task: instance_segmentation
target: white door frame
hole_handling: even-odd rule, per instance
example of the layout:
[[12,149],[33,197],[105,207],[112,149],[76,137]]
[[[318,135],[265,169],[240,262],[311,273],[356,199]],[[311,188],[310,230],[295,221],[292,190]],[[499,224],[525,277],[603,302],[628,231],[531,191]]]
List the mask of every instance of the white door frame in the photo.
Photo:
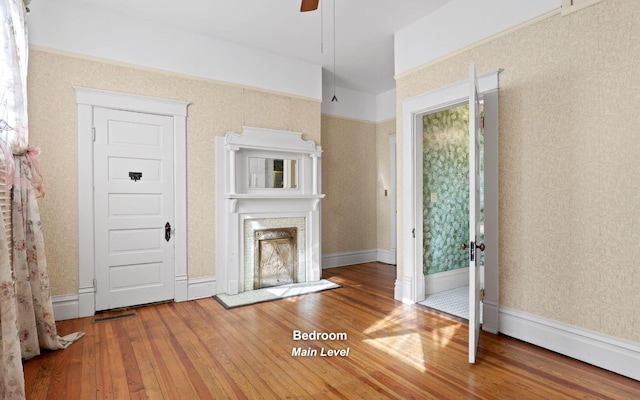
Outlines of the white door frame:
[[95,299],[96,293],[95,274],[93,170],[93,108],[97,107],[155,114],[173,117],[174,139],[174,202],[175,234],[175,301],[187,301],[187,265],[186,242],[187,238],[186,211],[186,117],[188,102],[78,87],[74,87],[78,106],[78,238],[79,285],[78,298],[79,317],[91,316],[95,314]]
[[[400,235],[402,239],[403,273],[396,285],[396,299],[409,304],[416,303],[425,299],[425,282],[422,265],[423,253],[423,228],[421,215],[423,211],[422,183],[422,116],[427,113],[435,112],[468,102],[469,94],[468,79],[457,83],[412,97],[401,102],[402,112],[402,213],[403,229]],[[485,103],[485,246],[485,297],[483,307],[483,329],[496,333],[498,329],[498,272],[499,268],[498,237],[498,77],[500,69],[478,76],[479,91]]]
[[396,145],[396,134],[394,132],[388,136],[389,142],[390,158],[389,156],[390,164],[390,181],[389,185],[390,189],[390,236],[391,264],[397,264],[397,207],[396,182],[397,167],[396,163],[397,158],[396,153],[397,148]]

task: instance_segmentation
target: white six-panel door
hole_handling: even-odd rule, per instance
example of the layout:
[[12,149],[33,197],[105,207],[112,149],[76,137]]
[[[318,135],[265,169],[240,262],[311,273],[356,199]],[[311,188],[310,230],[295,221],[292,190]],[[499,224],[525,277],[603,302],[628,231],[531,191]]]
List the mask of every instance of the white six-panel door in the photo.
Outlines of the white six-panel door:
[[174,244],[172,236],[174,223],[173,186],[173,117],[101,108],[94,108],[94,198],[96,311],[174,299],[175,287]]

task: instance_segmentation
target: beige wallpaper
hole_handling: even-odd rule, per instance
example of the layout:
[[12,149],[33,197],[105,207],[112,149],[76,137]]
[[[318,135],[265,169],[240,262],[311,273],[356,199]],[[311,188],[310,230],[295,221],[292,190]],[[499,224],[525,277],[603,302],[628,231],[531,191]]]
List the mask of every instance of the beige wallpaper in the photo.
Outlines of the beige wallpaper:
[[556,15],[455,56],[398,78],[398,101],[466,78],[468,62],[475,62],[480,73],[504,67],[500,77],[499,125],[500,221],[500,303],[504,306],[630,340],[640,343],[640,270],[637,259],[640,240],[640,181],[638,177],[640,88],[637,57],[640,52],[640,1],[609,0],[564,17]]
[[[377,202],[377,249],[388,250],[391,248],[391,195],[390,166],[390,148],[389,135],[395,134],[396,124],[396,119],[392,119],[376,123],[376,140],[377,162],[377,178],[376,176],[377,188],[376,196]],[[385,190],[387,190],[387,194],[385,197]]]
[[77,108],[73,86],[78,86],[188,101],[187,136],[187,162],[188,274],[190,278],[215,275],[214,249],[215,237],[215,158],[214,137],[230,131],[240,132],[243,125],[303,132],[303,138],[320,144],[320,103],[314,100],[302,99],[209,81],[57,53],[43,49],[31,49],[30,56],[28,89],[29,102],[30,144],[43,150],[40,160],[47,192],[45,197],[39,201],[45,236],[52,295],[72,294],[78,292]]
[[377,200],[376,193],[377,189],[376,178],[377,171],[376,154],[376,123],[322,115],[322,188],[326,196],[322,204],[322,250],[323,254],[331,254],[343,252],[375,249],[377,245],[377,219],[376,214]]

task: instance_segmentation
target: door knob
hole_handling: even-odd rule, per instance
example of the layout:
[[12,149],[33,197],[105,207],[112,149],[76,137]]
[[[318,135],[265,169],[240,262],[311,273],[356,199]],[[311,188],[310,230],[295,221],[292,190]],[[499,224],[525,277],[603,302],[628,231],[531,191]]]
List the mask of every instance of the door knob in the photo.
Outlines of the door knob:
[[167,222],[165,226],[165,240],[168,242],[170,240],[171,236],[171,226],[169,222]]
[[[484,251],[485,249],[485,244],[483,243],[479,243],[481,244],[474,246],[481,251]],[[462,243],[460,247],[462,251],[468,249],[468,246],[466,242],[464,243]]]

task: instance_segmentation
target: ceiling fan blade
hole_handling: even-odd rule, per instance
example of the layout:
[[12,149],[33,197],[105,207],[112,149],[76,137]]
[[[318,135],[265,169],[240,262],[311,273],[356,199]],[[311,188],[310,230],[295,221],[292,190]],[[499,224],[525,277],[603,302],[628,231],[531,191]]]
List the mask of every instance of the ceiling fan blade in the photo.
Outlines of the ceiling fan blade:
[[313,11],[317,9],[318,8],[319,0],[302,0],[301,5],[300,11],[302,12]]

